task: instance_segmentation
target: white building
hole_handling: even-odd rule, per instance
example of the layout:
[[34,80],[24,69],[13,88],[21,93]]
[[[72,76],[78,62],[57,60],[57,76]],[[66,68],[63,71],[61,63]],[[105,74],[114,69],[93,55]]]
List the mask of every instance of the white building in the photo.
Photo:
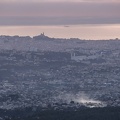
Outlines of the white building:
[[95,59],[99,57],[97,55],[93,55],[87,56],[86,55],[76,56],[75,53],[71,53],[71,60],[73,60],[77,62],[84,60]]

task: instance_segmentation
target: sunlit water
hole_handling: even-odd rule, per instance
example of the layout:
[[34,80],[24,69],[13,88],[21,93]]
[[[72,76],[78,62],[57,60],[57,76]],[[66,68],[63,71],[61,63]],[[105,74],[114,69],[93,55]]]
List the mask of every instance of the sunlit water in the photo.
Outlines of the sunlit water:
[[120,38],[120,24],[90,24],[88,25],[79,25],[57,26],[0,26],[0,35],[20,35],[27,36],[25,35],[33,36],[38,35],[43,32],[48,36],[50,37],[61,38],[74,38],[87,39],[96,40],[107,39],[111,39]]

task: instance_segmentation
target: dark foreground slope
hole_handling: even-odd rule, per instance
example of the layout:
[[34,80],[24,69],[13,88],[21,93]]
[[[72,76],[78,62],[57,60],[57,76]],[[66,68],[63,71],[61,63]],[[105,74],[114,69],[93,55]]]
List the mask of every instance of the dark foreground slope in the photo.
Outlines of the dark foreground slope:
[[[61,110],[54,110],[50,109],[41,111],[40,109],[35,111],[34,112],[32,108],[21,109],[12,111],[6,111],[0,110],[0,113],[1,119],[6,120],[120,120],[120,107],[107,107],[103,108],[81,108],[77,110],[73,110],[68,108],[69,109]],[[5,117],[2,117],[3,116]]]

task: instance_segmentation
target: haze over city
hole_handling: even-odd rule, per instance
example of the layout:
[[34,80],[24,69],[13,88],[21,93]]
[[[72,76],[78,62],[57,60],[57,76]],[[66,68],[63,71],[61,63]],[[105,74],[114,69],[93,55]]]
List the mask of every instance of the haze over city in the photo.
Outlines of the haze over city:
[[120,120],[120,0],[0,0],[0,120]]

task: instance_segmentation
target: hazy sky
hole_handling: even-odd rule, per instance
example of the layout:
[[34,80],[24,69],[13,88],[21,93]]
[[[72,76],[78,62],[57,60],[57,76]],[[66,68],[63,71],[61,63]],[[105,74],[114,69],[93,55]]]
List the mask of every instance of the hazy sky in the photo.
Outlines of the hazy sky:
[[113,24],[111,23],[119,24],[120,22],[120,0],[0,0],[0,25],[57,25],[84,24]]

